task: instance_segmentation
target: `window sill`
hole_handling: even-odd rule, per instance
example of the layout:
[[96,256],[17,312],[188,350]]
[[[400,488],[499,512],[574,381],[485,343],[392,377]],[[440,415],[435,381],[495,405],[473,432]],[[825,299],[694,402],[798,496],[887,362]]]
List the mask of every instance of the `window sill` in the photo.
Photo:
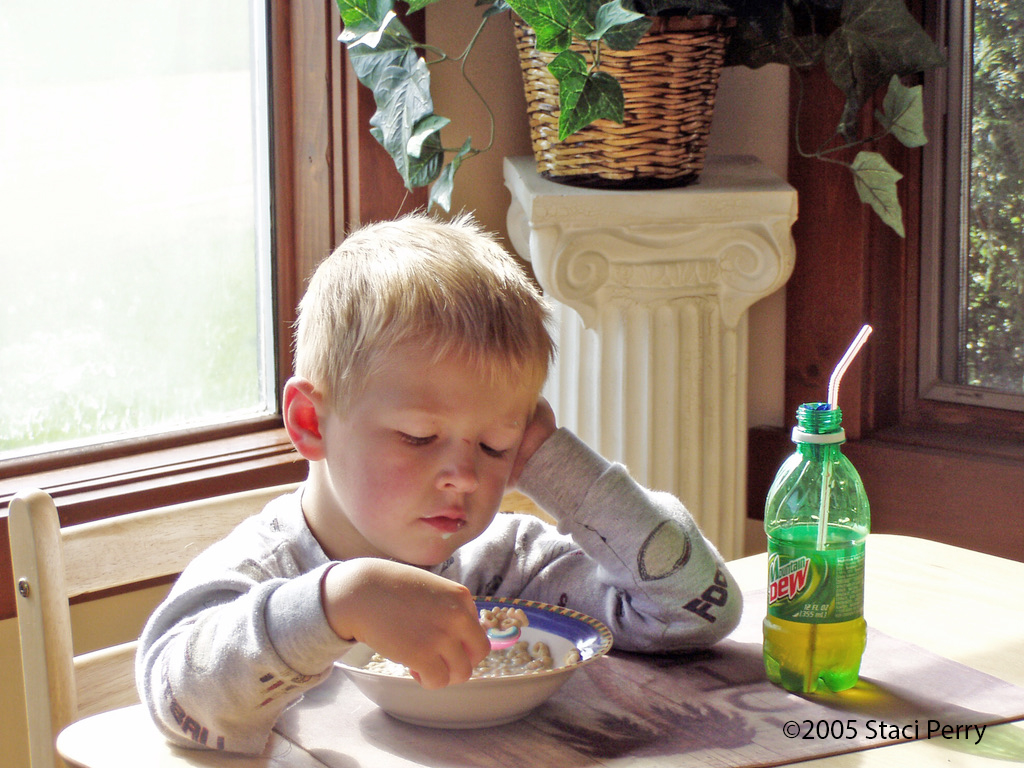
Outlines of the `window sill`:
[[52,494],[57,504],[64,526],[152,507],[253,488],[300,481],[306,476],[306,462],[295,452],[279,419],[245,434],[201,439],[148,451],[75,462],[73,456],[62,457],[61,466],[52,465],[32,471],[0,478],[0,620],[13,617],[16,613],[9,546],[7,509],[11,498],[23,489],[40,488]]

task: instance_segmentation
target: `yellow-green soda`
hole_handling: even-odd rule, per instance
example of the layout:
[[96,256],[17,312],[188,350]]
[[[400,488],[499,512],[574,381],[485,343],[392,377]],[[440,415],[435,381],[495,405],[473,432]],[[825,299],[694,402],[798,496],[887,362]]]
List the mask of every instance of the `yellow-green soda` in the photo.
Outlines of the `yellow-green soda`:
[[799,406],[793,437],[797,451],[783,463],[767,496],[764,525],[768,541],[768,579],[767,614],[763,624],[765,669],[769,680],[789,690],[810,693],[823,684],[833,691],[845,690],[856,684],[867,635],[863,615],[865,540],[870,528],[869,504],[860,476],[839,447],[845,441],[841,410],[824,403],[809,403]]

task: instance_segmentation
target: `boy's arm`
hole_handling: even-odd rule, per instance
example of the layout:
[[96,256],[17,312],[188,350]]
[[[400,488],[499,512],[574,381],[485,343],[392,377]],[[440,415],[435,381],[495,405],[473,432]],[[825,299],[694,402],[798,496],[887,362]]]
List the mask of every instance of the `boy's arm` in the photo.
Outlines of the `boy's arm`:
[[731,632],[738,622],[742,606],[741,593],[715,547],[703,537],[691,515],[674,495],[647,490],[634,481],[623,466],[606,461],[564,428],[553,434],[527,461],[517,486],[558,520],[558,531],[569,534],[589,557],[554,548],[544,562],[537,564],[521,596],[566,604],[602,619],[611,627],[619,648],[650,651],[684,650],[710,645]]
[[207,569],[199,562],[193,563],[149,621],[141,637],[136,662],[136,677],[141,699],[166,737],[180,745],[259,754],[281,712],[329,674],[334,660],[351,646],[329,628],[320,603],[320,583],[328,565],[292,578],[279,577],[264,579],[264,574]]
[[408,667],[426,688],[465,681],[490,647],[467,588],[415,567],[373,558],[324,563],[303,575],[279,560],[271,573],[267,566],[273,558],[265,557],[262,565],[248,559],[227,570],[216,565],[221,560],[216,549],[191,564],[166,601],[155,612],[141,637],[137,665],[140,695],[163,732],[178,744],[251,753],[260,752],[281,712],[330,673],[333,663],[358,639]]

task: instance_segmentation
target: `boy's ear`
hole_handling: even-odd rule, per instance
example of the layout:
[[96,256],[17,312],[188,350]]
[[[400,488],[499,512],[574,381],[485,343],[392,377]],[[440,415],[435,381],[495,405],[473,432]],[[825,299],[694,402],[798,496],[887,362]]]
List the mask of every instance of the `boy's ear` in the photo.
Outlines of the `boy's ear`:
[[283,415],[284,425],[291,441],[300,455],[308,461],[318,461],[324,458],[325,453],[320,425],[322,401],[311,382],[300,377],[292,377],[285,384],[283,395]]

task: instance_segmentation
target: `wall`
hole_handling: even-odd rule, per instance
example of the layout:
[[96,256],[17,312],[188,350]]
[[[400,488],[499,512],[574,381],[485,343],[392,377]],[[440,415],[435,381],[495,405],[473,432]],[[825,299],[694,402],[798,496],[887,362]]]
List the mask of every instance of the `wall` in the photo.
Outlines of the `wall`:
[[14,768],[28,765],[27,741],[25,736],[26,722],[24,711],[24,690],[22,685],[17,620],[10,619],[0,621],[0,708],[0,768]]
[[[520,71],[514,49],[510,24],[504,16],[489,22],[468,70],[495,110],[496,138],[492,151],[467,161],[458,174],[453,210],[472,209],[486,228],[506,235],[505,215],[511,199],[502,181],[502,157],[530,154]],[[755,154],[781,177],[786,175],[788,144],[788,72],[781,67],[771,66],[755,71],[728,68],[722,75],[709,147],[714,154]],[[782,291],[757,303],[750,311],[749,380],[757,383],[748,394],[749,425],[783,426],[787,421],[783,409],[784,331],[784,295]],[[28,763],[16,620],[0,620],[0,768],[20,768]],[[135,596],[113,598],[74,607],[76,645],[85,648],[135,638],[159,596],[148,591]],[[487,144],[487,112],[464,93],[457,65],[447,65],[431,73],[440,94],[435,97],[435,109],[440,115],[465,114],[451,126],[450,136],[473,135],[475,147]],[[447,50],[460,51],[468,38],[456,17],[467,4],[439,3],[428,10],[428,34],[432,42]],[[763,535],[753,525],[748,536],[748,552],[763,549]]]
[[[730,68],[723,71],[708,150],[720,154],[753,154],[782,178],[786,178],[789,149],[788,112],[789,69],[778,65],[772,65],[754,71],[743,68]],[[749,314],[748,401],[748,426],[785,426],[794,417],[784,413],[785,339],[785,288],[751,306]],[[747,519],[745,552],[749,554],[766,550],[765,536],[760,522]]]

